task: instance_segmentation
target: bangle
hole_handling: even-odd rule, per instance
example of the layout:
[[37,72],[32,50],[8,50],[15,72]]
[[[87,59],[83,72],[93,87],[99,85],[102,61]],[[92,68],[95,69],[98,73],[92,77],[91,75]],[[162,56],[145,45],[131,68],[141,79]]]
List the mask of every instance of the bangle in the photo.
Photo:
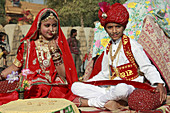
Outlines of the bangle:
[[53,49],[51,50],[50,51],[51,54],[59,53],[61,51],[58,49]]
[[61,59],[60,55],[59,57],[52,57],[53,62],[54,61],[59,60],[61,60]]
[[63,60],[61,59],[59,60],[53,61],[55,66],[57,66],[63,64]]
[[53,57],[60,57],[60,53],[54,53],[50,55]]

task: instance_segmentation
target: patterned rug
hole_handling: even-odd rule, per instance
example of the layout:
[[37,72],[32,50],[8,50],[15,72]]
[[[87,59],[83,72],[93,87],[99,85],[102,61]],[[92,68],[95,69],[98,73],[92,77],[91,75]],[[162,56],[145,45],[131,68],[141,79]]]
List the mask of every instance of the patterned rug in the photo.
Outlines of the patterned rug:
[[144,20],[143,28],[139,37],[138,42],[139,43],[143,46],[144,50],[146,51],[148,56],[153,63],[157,68],[166,82],[170,90],[170,70],[170,40],[161,29],[151,16],[148,15]]
[[131,110],[127,109],[129,108],[120,109],[113,111],[109,111],[95,108],[91,107],[81,107],[79,108],[81,112],[82,113],[170,113],[170,104],[168,105],[161,106],[160,108],[159,108],[155,110],[145,111],[147,112],[143,112]]

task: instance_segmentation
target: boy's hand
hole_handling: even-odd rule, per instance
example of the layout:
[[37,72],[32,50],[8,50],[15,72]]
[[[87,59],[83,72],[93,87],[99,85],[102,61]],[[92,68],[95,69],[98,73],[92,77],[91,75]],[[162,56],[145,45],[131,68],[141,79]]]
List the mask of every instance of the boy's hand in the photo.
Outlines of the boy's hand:
[[165,100],[166,100],[167,96],[165,89],[163,85],[164,84],[158,83],[156,88],[156,92],[160,92],[160,100],[162,104]]

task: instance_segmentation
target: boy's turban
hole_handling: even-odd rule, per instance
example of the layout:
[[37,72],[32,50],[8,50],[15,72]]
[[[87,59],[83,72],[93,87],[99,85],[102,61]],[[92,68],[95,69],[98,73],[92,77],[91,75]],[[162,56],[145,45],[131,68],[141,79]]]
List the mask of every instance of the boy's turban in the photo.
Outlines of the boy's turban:
[[99,2],[100,9],[98,13],[98,16],[100,20],[101,25],[104,26],[108,23],[113,22],[113,23],[117,23],[123,25],[125,28],[128,22],[129,16],[129,14],[127,10],[122,4],[118,3],[116,3],[110,6],[110,4],[106,2],[101,2],[100,4]]

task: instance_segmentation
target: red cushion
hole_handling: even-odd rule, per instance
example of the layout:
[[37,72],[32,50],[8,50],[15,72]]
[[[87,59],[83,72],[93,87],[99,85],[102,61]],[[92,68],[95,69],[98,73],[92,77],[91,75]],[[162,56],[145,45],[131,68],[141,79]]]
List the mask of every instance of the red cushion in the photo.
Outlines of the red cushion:
[[8,80],[3,80],[5,81],[0,81],[0,93],[6,93],[12,91],[10,90],[15,90],[15,88],[18,88],[19,82],[17,81],[12,82],[14,83],[8,83]]
[[136,90],[132,92],[129,96],[128,101],[129,108],[135,110],[139,111],[143,111],[152,110],[157,108],[161,106],[160,97],[160,96],[159,92],[155,93],[151,92],[148,90],[140,89],[136,89]]

